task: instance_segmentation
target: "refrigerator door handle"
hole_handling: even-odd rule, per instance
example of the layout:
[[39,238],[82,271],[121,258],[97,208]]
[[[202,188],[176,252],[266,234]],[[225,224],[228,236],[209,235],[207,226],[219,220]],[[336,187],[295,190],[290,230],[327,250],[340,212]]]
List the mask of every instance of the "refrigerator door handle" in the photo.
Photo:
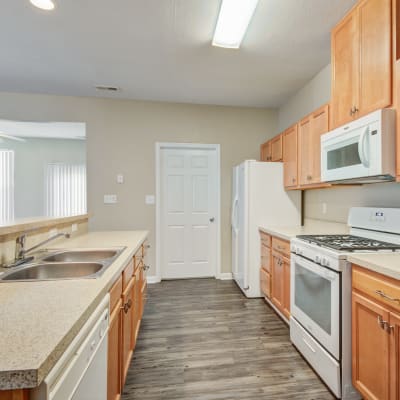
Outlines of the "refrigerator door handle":
[[231,223],[232,227],[237,231],[237,228],[235,224],[236,220],[237,211],[238,197],[235,197],[234,201],[233,202],[232,208]]

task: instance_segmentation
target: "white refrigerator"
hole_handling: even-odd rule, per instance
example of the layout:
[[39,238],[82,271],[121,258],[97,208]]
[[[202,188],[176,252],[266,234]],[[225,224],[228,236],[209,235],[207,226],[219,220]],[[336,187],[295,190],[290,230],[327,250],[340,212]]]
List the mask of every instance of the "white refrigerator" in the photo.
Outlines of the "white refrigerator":
[[232,269],[233,277],[243,292],[248,297],[263,297],[260,287],[260,242],[259,227],[290,226],[297,226],[301,224],[301,191],[285,191],[283,179],[283,163],[259,162],[252,160],[248,160],[233,168],[233,188],[231,221],[232,231]]

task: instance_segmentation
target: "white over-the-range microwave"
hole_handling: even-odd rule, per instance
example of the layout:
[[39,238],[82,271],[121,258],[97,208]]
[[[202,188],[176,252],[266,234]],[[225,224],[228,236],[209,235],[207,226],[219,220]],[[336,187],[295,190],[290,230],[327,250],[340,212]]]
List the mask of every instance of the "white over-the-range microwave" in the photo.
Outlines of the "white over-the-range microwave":
[[321,177],[323,182],[342,183],[370,183],[395,180],[395,138],[396,134],[395,119],[395,109],[381,109],[321,136]]

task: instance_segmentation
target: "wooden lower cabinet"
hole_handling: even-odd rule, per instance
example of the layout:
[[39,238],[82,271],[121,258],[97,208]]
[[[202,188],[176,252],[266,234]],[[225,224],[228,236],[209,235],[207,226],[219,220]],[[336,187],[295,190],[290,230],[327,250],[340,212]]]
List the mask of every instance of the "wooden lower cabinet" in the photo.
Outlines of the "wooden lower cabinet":
[[[398,309],[398,302],[395,297],[389,296],[392,300],[385,298],[388,290],[400,292],[400,282],[357,266],[353,265],[352,318],[352,364],[353,384],[363,396],[364,400],[400,400],[400,313]],[[377,296],[376,291],[383,292],[382,301]]]
[[383,327],[381,327],[380,321],[389,321],[389,311],[378,304],[356,293],[353,293],[352,304],[352,359],[353,381],[355,387],[368,399],[385,400],[389,400],[389,359],[390,337]]
[[270,298],[271,294],[271,286],[270,273],[265,270],[264,268],[260,268],[260,284],[261,290],[265,297]]
[[260,230],[260,286],[262,293],[288,321],[290,317],[290,242],[267,234]]
[[123,300],[122,311],[122,386],[124,385],[126,377],[128,371],[133,350],[132,342],[133,330],[133,321],[134,293],[136,280],[135,277],[132,277],[129,283],[122,296]]
[[122,329],[122,308],[121,310],[122,303],[121,298],[110,315],[110,322],[108,336],[108,393],[107,398],[110,400],[116,400],[120,399],[122,386],[121,385],[121,375],[120,366],[122,357],[121,357]]

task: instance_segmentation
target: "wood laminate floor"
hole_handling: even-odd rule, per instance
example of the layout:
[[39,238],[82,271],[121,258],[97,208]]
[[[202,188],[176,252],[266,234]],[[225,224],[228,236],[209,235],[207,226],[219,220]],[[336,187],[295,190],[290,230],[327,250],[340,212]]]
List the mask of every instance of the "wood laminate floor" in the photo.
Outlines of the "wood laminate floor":
[[250,400],[254,399],[283,400],[287,399],[310,400],[329,400],[334,398],[290,343],[288,328],[262,299],[248,299],[244,297],[234,282],[208,279],[167,281],[149,286],[148,299],[137,345],[127,378],[122,400],[232,400],[237,399]]

